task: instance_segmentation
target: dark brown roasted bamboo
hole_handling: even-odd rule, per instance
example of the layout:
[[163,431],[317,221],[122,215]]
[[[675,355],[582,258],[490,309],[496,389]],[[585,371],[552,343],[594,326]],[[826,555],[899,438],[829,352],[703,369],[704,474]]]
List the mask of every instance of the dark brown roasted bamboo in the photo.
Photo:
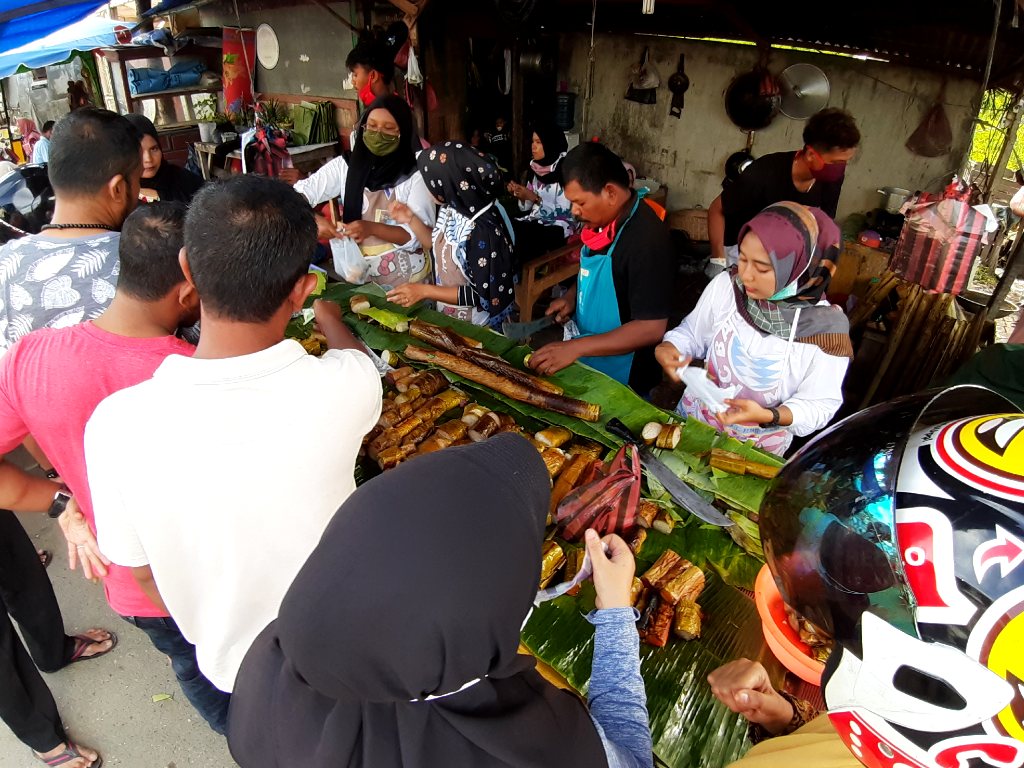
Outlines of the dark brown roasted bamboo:
[[586,421],[597,422],[600,417],[600,406],[571,398],[533,389],[488,371],[455,355],[414,346],[408,346],[405,351],[406,357],[415,361],[429,363],[438,365],[476,383],[489,387],[499,393],[518,401],[527,403],[543,409],[575,417]]

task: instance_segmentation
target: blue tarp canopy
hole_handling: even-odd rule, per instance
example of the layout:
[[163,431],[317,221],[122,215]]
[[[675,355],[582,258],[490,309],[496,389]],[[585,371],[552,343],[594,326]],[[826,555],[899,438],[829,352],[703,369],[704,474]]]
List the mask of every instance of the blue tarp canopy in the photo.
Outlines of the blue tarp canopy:
[[89,17],[56,31],[19,48],[0,53],[0,78],[8,77],[13,74],[23,65],[29,68],[37,68],[64,61],[70,57],[75,50],[86,51],[101,47],[114,46],[117,42],[114,30],[117,26],[127,30],[125,22],[95,17]]
[[81,20],[107,4],[105,0],[0,0],[0,51],[7,51],[27,45],[49,34]]

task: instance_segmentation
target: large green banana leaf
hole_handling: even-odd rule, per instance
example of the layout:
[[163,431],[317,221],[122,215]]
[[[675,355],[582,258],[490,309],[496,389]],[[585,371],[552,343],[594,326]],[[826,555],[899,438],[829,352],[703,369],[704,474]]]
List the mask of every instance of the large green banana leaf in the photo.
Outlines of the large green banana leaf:
[[[705,680],[711,671],[732,658],[749,657],[763,662],[779,685],[784,672],[765,647],[754,601],[734,587],[752,589],[761,561],[739,549],[725,529],[705,524],[677,507],[653,477],[647,476],[647,495],[666,507],[679,522],[669,536],[651,529],[638,557],[637,572],[645,570],[668,547],[704,568],[709,578],[701,602],[705,616],[702,638],[687,643],[674,639],[663,650],[642,645],[641,657],[656,755],[672,768],[710,768],[724,765],[745,752],[746,722],[715,701]],[[515,416],[521,426],[531,431],[557,423],[582,436],[616,449],[622,442],[602,426],[615,416],[637,433],[649,421],[669,422],[680,418],[653,406],[622,385],[585,365],[575,364],[553,376],[569,396],[601,405],[601,422],[593,424],[515,401],[445,370],[445,375],[487,407],[497,407]],[[760,478],[712,472],[707,463],[711,448],[724,448],[764,463],[781,464],[777,458],[723,436],[708,425],[687,418],[678,448],[660,452],[665,463],[711,501],[716,497],[748,516],[757,510],[768,483]],[[549,664],[580,691],[585,691],[590,675],[593,629],[583,616],[593,605],[593,586],[587,585],[578,597],[563,597],[537,607],[523,631],[523,643],[540,659]],[[347,311],[349,299],[354,293],[364,294],[372,304],[440,325],[482,342],[484,348],[520,366],[531,350],[485,328],[464,323],[424,308],[403,309],[387,302],[378,286],[329,285],[322,296],[343,305],[345,320],[369,348],[401,354],[409,344],[427,346],[407,334],[392,333]],[[299,320],[289,327],[289,334],[301,338],[310,332]]]
[[[710,563],[715,570],[707,571],[707,585],[699,600],[704,616],[701,638],[687,642],[672,638],[664,649],[641,645],[641,671],[644,678],[655,754],[671,768],[719,768],[742,755],[748,747],[745,720],[716,702],[705,680],[710,672],[729,660],[746,657],[764,663],[775,684],[781,687],[784,671],[764,645],[759,618],[752,599],[718,578],[716,562],[729,562],[735,547],[722,529],[688,524],[667,536],[652,530],[638,556],[637,573],[642,573],[668,547],[706,569]],[[593,649],[593,628],[583,616],[593,605],[592,591],[584,589],[577,598],[566,596],[537,607],[523,630],[522,643],[537,657],[561,673],[577,690],[585,691],[589,681]]]

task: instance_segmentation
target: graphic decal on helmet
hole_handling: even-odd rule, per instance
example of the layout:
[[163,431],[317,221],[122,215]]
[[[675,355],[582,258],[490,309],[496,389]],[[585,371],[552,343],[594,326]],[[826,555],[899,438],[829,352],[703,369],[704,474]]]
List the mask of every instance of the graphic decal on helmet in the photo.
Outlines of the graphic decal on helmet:
[[960,420],[944,426],[932,446],[932,455],[938,465],[945,471],[971,487],[1007,499],[1019,501],[1024,493],[1024,414],[1000,414]]
[[895,516],[898,541],[905,574],[917,602],[916,620],[920,623],[967,624],[976,613],[977,607],[959,591],[955,574],[954,540],[952,524],[944,513],[929,507],[898,508]]
[[1008,682],[1013,690],[1013,700],[999,711],[997,716],[983,724],[989,734],[1007,736],[1024,742],[1024,650],[1024,587],[1020,587],[1002,596],[994,602],[979,619],[968,641],[966,653],[995,674]]
[[973,562],[976,578],[980,584],[989,569],[998,564],[1000,577],[1004,579],[1024,561],[1024,541],[1014,535],[1000,526],[995,525],[996,537],[978,546],[974,553]]

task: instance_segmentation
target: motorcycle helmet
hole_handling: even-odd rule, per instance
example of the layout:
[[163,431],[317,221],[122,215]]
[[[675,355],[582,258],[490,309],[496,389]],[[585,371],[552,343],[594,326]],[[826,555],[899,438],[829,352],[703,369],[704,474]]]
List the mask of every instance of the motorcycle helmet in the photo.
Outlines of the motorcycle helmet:
[[1000,396],[982,387],[964,386],[897,399],[851,416],[820,435],[792,458],[772,483],[761,506],[760,528],[767,561],[785,603],[835,639],[821,682],[829,718],[848,748],[867,768],[967,768],[1024,766],[1024,414]]
[[45,224],[49,223],[54,212],[55,197],[48,177],[46,164],[19,166],[0,179],[0,243],[29,234],[37,234]]

